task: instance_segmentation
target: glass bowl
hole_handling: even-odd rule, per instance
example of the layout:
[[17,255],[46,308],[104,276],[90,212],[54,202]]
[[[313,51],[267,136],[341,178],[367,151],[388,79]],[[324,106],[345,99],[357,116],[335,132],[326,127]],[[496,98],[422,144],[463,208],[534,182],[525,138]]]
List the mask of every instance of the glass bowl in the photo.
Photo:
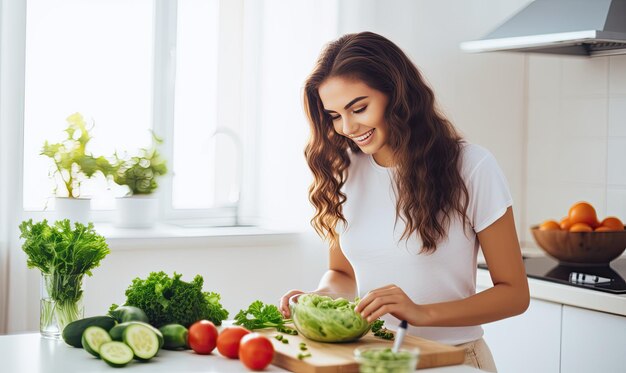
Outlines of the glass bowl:
[[348,300],[349,298],[338,294],[320,293],[304,293],[292,296],[289,301],[292,320],[297,331],[308,339],[321,342],[348,342],[357,340],[363,336],[370,330],[371,324],[354,311],[356,303]]
[[355,360],[359,363],[359,373],[376,373],[380,372],[391,373],[402,373],[415,372],[419,358],[419,348],[400,348],[397,353],[393,353],[389,346],[365,346],[354,349]]

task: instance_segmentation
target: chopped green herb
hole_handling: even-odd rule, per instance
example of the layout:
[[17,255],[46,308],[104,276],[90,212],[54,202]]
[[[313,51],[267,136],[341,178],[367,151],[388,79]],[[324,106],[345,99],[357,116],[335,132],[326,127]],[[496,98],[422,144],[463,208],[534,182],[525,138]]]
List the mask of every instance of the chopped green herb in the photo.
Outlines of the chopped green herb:
[[387,340],[394,340],[394,334],[384,327],[383,328],[384,322],[385,321],[378,319],[377,320],[373,322],[371,329],[372,333],[373,331],[374,336]]
[[282,343],[287,344],[289,343],[288,339],[284,338],[282,339]]
[[304,360],[302,359],[310,357],[312,356],[311,353],[299,353],[297,356],[297,358],[300,360]]

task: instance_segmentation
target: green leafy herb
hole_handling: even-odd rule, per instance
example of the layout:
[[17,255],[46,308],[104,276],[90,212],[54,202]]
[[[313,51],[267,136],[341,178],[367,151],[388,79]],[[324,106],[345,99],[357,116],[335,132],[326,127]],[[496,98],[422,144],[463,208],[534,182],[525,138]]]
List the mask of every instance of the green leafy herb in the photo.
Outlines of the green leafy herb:
[[304,360],[302,359],[310,357],[312,356],[310,352],[306,352],[308,353],[299,353],[297,356],[297,358],[300,360]]
[[202,291],[204,281],[201,275],[196,275],[191,283],[181,280],[181,274],[175,273],[171,279],[166,272],[153,272],[144,280],[136,277],[125,293],[127,299],[125,305],[134,306],[143,310],[148,317],[150,324],[159,327],[166,324],[180,324],[186,327],[203,318],[210,321],[219,326],[228,316],[228,311],[224,309],[220,302],[221,297],[218,293]]
[[55,307],[42,307],[42,319],[51,320],[54,314],[61,330],[70,322],[76,320],[82,316],[78,305],[83,293],[81,286],[84,275],[92,276],[91,270],[99,266],[101,261],[110,251],[104,237],[96,233],[92,222],[86,226],[80,223],[75,223],[73,228],[68,219],[57,221],[50,226],[46,220],[34,224],[31,220],[22,222],[19,227],[21,233],[20,237],[25,240],[22,247],[27,256],[27,267],[32,268],[38,268],[44,276],[46,289],[50,297],[55,303]]
[[297,335],[297,331],[291,327],[287,327],[285,324],[290,323],[292,319],[284,319],[281,313],[275,305],[267,304],[267,305],[258,300],[249,305],[248,310],[240,310],[238,314],[236,315],[234,324],[242,326],[250,330],[269,328],[275,328],[280,332],[292,335]]
[[374,321],[372,325],[371,330],[373,332],[374,336],[387,340],[394,340],[394,334],[384,327],[384,321],[380,319],[378,319]]

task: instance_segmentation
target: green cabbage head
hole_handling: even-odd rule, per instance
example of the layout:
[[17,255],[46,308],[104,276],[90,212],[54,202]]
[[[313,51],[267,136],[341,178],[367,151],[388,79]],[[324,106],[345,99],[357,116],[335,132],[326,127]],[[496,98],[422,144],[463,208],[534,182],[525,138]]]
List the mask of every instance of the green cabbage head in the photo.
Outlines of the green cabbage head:
[[293,321],[296,328],[305,337],[315,341],[326,342],[347,342],[356,340],[360,338],[368,332],[371,326],[362,316],[353,310],[358,303],[358,299],[353,302],[341,297],[334,299],[329,296],[312,293],[299,295],[296,302],[291,302],[291,312]]

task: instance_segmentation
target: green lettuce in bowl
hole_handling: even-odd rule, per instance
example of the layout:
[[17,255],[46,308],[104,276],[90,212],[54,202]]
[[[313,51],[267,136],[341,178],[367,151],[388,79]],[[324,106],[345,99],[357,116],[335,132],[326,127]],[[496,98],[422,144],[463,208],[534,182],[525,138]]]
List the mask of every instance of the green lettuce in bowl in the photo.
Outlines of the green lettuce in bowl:
[[343,297],[316,293],[306,293],[293,296],[290,300],[290,309],[295,328],[308,339],[323,342],[347,342],[357,340],[366,334],[370,329],[371,325],[354,310],[359,300],[350,301]]

